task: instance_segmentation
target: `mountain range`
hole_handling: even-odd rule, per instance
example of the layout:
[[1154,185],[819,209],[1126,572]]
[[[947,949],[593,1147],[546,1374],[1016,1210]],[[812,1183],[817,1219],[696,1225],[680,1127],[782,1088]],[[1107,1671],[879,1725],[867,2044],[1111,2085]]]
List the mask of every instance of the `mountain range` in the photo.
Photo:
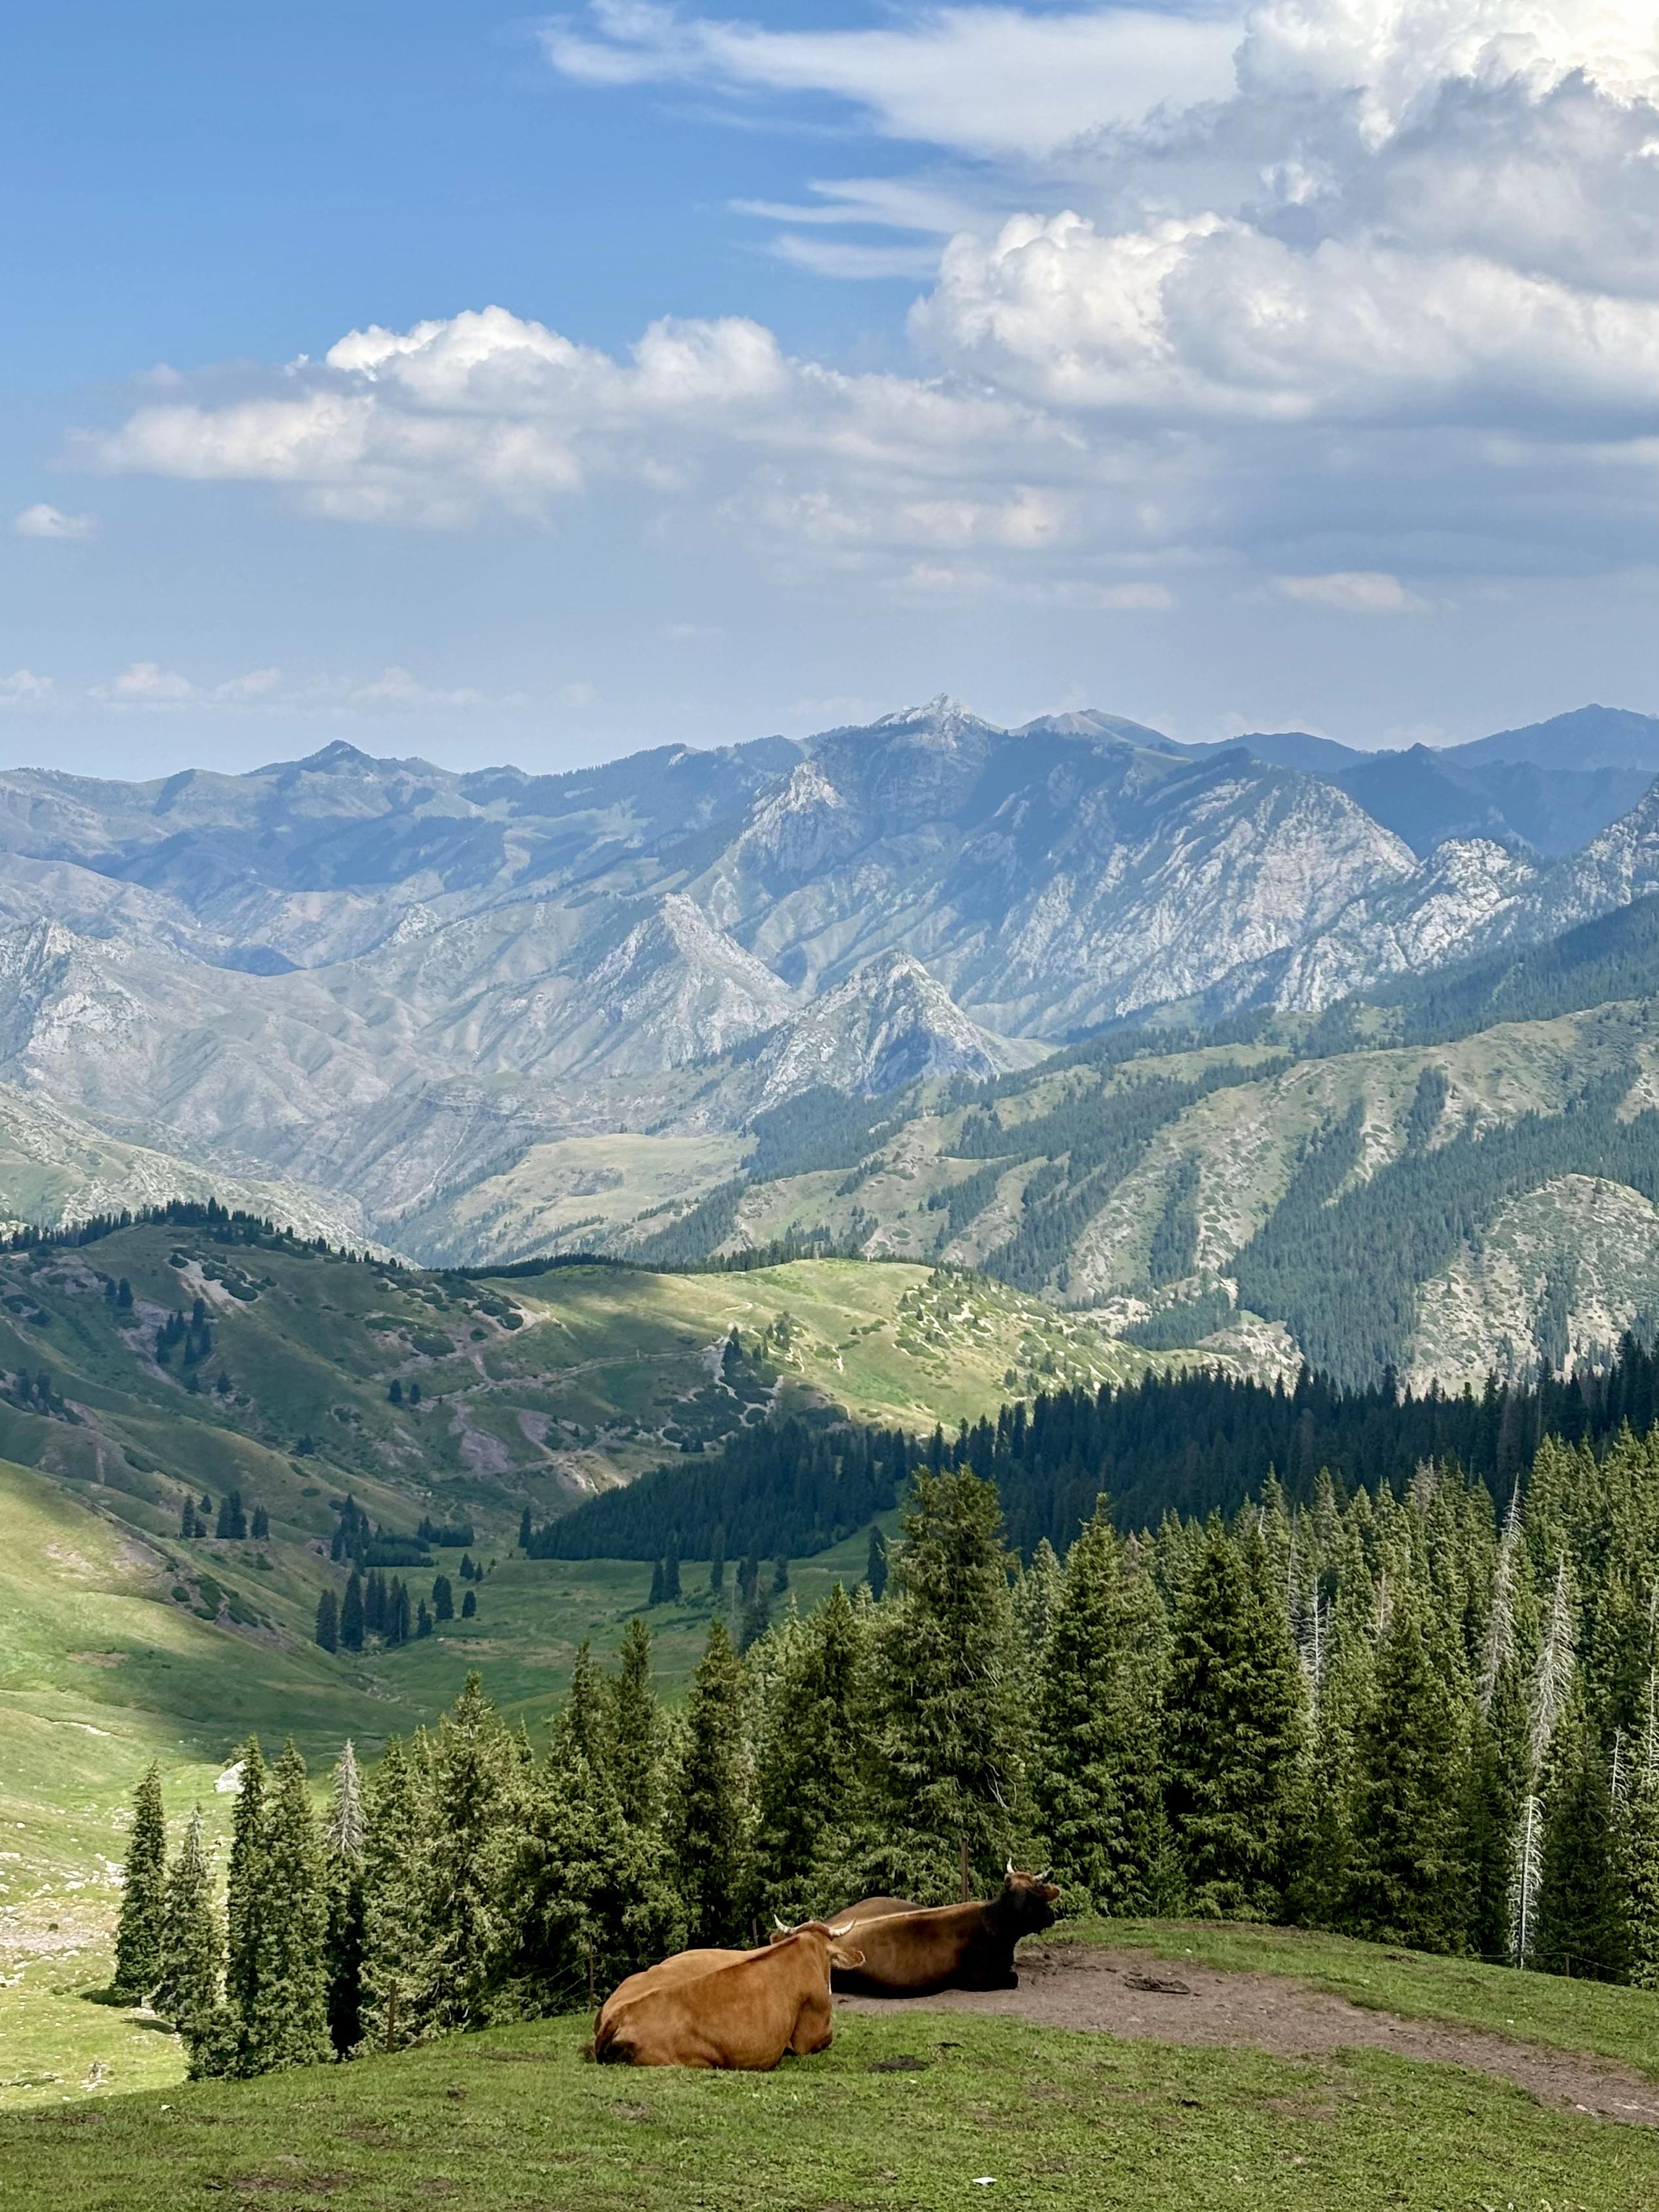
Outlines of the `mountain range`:
[[[1659,890],[1659,719],[1599,707],[1445,750],[1363,753],[1297,732],[1194,746],[1102,712],[1066,713],[1003,730],[945,697],[865,726],[701,751],[671,745],[559,776],[371,758],[344,744],[243,775],[199,770],[131,785],[28,769],[0,773],[0,1204],[15,1221],[78,1218],[128,1187],[141,1201],[211,1187],[305,1228],[446,1262],[513,1257],[572,1241],[669,1249],[700,1205],[714,1227],[765,1215],[775,1233],[824,1224],[729,1194],[765,1178],[769,1136],[823,1098],[860,1101],[861,1129],[915,1122],[945,1090],[1030,1085],[1093,1036],[1172,1044],[1257,1018],[1316,1027],[1339,1003],[1480,957],[1513,957]],[[1123,1284],[1072,1256],[1032,1285],[1093,1299]],[[835,1233],[856,1243],[863,1221],[842,1206]]]

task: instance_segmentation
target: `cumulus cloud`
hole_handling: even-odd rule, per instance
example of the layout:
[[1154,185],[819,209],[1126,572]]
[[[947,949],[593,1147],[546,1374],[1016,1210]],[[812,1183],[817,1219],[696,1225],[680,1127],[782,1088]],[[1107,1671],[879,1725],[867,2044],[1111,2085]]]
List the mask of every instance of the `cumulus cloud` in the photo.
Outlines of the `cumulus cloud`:
[[1409,612],[1431,601],[1422,581],[1444,574],[1611,570],[1647,556],[1659,463],[1659,20],[1642,0],[1261,0],[1244,10],[902,6],[878,28],[775,30],[636,0],[602,0],[544,28],[551,64],[589,86],[675,82],[752,102],[809,94],[850,104],[878,134],[924,143],[939,157],[915,177],[818,180],[798,201],[742,204],[780,228],[770,248],[800,268],[835,278],[928,273],[908,319],[914,360],[886,375],[792,357],[759,323],[721,316],[653,322],[628,352],[611,355],[502,307],[343,337],[323,360],[273,371],[233,399],[160,389],[82,452],[95,466],[266,483],[320,515],[438,526],[471,526],[493,510],[543,519],[603,484],[631,486],[657,507],[664,534],[702,544],[711,526],[738,533],[798,573],[859,570],[914,591],[979,590],[985,577],[1058,605],[1079,576],[1128,570],[1134,599],[1073,603],[1154,612],[1158,567],[1245,566],[1278,594],[1352,612]]
[[891,26],[854,30],[769,29],[744,21],[691,16],[648,0],[595,0],[583,13],[543,27],[546,57],[564,75],[596,86],[672,81],[738,94],[827,94],[854,104],[881,135],[1006,157],[1047,153],[1109,121],[1133,122],[1172,96],[1184,101],[1223,96],[1231,88],[1239,21],[1231,10],[1182,14],[1125,5],[1035,15],[1012,6],[944,6],[903,9]]
[[1349,613],[1369,614],[1419,613],[1431,611],[1428,602],[1407,589],[1395,574],[1375,571],[1339,571],[1322,574],[1280,575],[1273,580],[1275,590],[1289,599]]
[[38,708],[52,703],[55,696],[55,686],[52,679],[26,669],[21,669],[0,677],[0,710]]
[[38,502],[24,508],[15,516],[13,527],[16,534],[29,538],[61,540],[85,539],[97,534],[97,518],[89,514],[70,514],[46,502]]

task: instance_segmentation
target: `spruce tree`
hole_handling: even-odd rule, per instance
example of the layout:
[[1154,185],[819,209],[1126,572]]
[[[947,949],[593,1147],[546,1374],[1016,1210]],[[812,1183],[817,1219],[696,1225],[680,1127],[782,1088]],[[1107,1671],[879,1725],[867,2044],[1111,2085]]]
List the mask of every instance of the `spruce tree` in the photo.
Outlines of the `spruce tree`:
[[461,1609],[461,1618],[465,1620],[470,1620],[476,1617],[478,1609],[476,1589],[468,1589],[464,1596]]
[[868,1587],[872,1599],[878,1602],[884,1595],[887,1584],[889,1568],[887,1547],[880,1528],[873,1523],[870,1528],[864,1579]]
[[1165,1875],[1166,1834],[1162,1801],[1162,1742],[1166,1632],[1161,1603],[1146,1572],[1126,1573],[1120,1541],[1103,1498],[1069,1552],[1053,1595],[1037,1686],[1034,1794],[1039,1828],[1066,1887],[1070,1909],[1112,1915],[1146,1915],[1158,1911]]
[[235,1802],[227,1884],[227,2007],[239,2036],[257,2012],[262,1923],[268,1900],[266,1835],[266,1771],[258,1738],[251,1736],[241,1750],[240,1782]]
[[428,1858],[434,1826],[424,1778],[400,1740],[393,1739],[376,1766],[367,1790],[364,1850],[364,1922],[361,2021],[365,2046],[384,2050],[400,2048],[421,2033],[416,1999],[422,1984],[429,1931]]
[[570,1688],[555,1723],[555,1744],[561,1754],[579,1753],[596,1772],[605,1773],[611,1764],[614,1725],[610,1684],[593,1660],[590,1642],[585,1638],[579,1647],[573,1664]]
[[204,2069],[200,2062],[216,2041],[223,1949],[212,1890],[212,1879],[199,1806],[194,1808],[168,1875],[161,1944],[161,1972],[151,2002],[156,2012],[173,2025],[185,2039],[191,2056],[192,2074]]
[[441,1623],[454,1618],[454,1607],[453,1586],[448,1577],[441,1573],[434,1577],[432,1594],[432,1612],[437,1622]]
[[682,1589],[678,1540],[672,1537],[664,1562],[663,1585],[663,1602],[678,1605],[682,1600]]
[[966,1467],[915,1473],[913,1499],[902,1521],[903,1545],[893,1565],[898,1601],[884,1606],[877,1668],[880,1706],[876,1748],[878,1784],[887,1838],[884,1880],[896,1891],[927,1899],[955,1898],[964,1845],[971,1879],[984,1887],[1000,1881],[1006,1860],[1025,1844],[1021,1664],[994,1486]]
[[1166,1801],[1188,1909],[1200,1914],[1280,1918],[1294,1878],[1301,1813],[1299,1779],[1304,1722],[1304,1687],[1288,1624],[1273,1591],[1266,1549],[1254,1533],[1237,1545],[1214,1520],[1174,1625],[1168,1707]]
[[660,1559],[653,1560],[650,1586],[647,1601],[647,1607],[656,1607],[664,1602],[664,1574],[663,1563]]
[[708,1577],[708,1589],[717,1599],[724,1595],[726,1577],[726,1531],[723,1524],[716,1528],[712,1544]]
[[323,1834],[323,1855],[328,1912],[325,1952],[327,1975],[326,2013],[330,2040],[337,2057],[348,2057],[362,2039],[365,1936],[367,1820],[361,1774],[351,1741],[343,1746],[332,1776],[330,1802]]
[[358,1570],[354,1567],[349,1577],[340,1610],[338,1637],[340,1645],[349,1651],[361,1651],[364,1643],[366,1626],[362,1580]]
[[1498,1662],[1486,1712],[1476,1711],[1472,1721],[1465,1810],[1464,1856],[1467,1869],[1468,1947],[1476,1956],[1493,1962],[1511,1956],[1516,1866],[1516,1843],[1526,1791],[1528,1763],[1525,1704],[1517,1666],[1511,1654]]
[[135,1790],[132,1826],[125,1859],[111,1989],[113,1995],[125,2002],[141,2002],[156,1984],[161,1967],[161,1948],[167,1884],[165,1819],[159,1765],[151,1764]]
[[317,1607],[314,1636],[314,1642],[325,1651],[331,1653],[337,1651],[339,1643],[338,1603],[332,1589],[325,1588],[319,1595]]
[[1346,1923],[1359,1935],[1430,1951],[1456,1951],[1467,1939],[1463,1801],[1468,1740],[1468,1715],[1458,1692],[1459,1663],[1443,1638],[1434,1637],[1425,1605],[1409,1584],[1397,1594],[1377,1659],[1375,1694],[1359,1732],[1354,1844]]
[[1537,1916],[1528,1962],[1545,1972],[1613,1981],[1627,1978],[1631,1960],[1630,1901],[1624,1880],[1607,1765],[1595,1746],[1580,1706],[1575,1704],[1564,1714],[1553,1749],[1544,1796],[1544,1825]]
[[534,1531],[530,1505],[526,1504],[522,1510],[518,1537],[518,1548],[528,1556],[532,1545]]
[[612,1734],[611,1772],[623,1817],[633,1826],[647,1829],[656,1825],[660,1813],[663,1728],[661,1714],[652,1686],[651,1638],[647,1625],[636,1617],[629,1622],[621,1646],[619,1670],[612,1689]]
[[587,2009],[624,1978],[681,1946],[684,1912],[653,1838],[627,1822],[611,1784],[568,1741],[530,1784],[504,1890],[509,1929],[498,2008],[522,2014]]
[[750,1784],[744,1735],[744,1672],[722,1622],[716,1619],[710,1628],[706,1650],[694,1677],[686,1710],[682,1752],[667,1812],[666,1834],[693,1947],[727,1945],[739,1938],[746,1928],[750,1899]]
[[429,1934],[415,2008],[422,2027],[437,2031],[472,2028],[486,2023],[490,1978],[501,1927],[501,1832],[515,1811],[514,1791],[520,1772],[511,1740],[482,1688],[481,1678],[474,1672],[430,1739],[427,1778],[430,1821],[426,1913]]
[[315,2063],[328,2053],[328,1904],[322,1856],[309,1796],[304,1763],[290,1739],[271,1773],[263,1842],[264,1893],[258,1921],[254,1999],[240,2021],[238,2071],[257,2075]]
[[769,1698],[757,1765],[757,1856],[763,1873],[762,1907],[793,1921],[830,1909],[855,1858],[854,1832],[861,1813],[860,1784],[868,1715],[868,1653],[862,1624],[840,1583],[790,1639]]
[[1632,1981],[1646,1990],[1659,1990],[1659,1771],[1643,1763],[1632,1784],[1622,1822],[1622,1846],[1628,1886],[1628,1925]]

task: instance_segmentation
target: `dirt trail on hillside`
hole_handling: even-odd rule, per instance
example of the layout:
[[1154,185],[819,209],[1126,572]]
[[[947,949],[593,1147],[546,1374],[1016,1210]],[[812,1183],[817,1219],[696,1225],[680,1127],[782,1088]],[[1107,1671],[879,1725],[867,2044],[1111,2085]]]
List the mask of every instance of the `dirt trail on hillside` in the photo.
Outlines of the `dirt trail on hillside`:
[[[1659,2082],[1615,2062],[1431,2021],[1414,2021],[1366,2008],[1287,1979],[1246,1972],[1221,1972],[1184,1961],[1176,1965],[1147,1954],[1077,1943],[1030,1943],[1020,1950],[1018,1989],[986,1992],[946,1991],[918,2002],[927,2008],[1012,2017],[1039,2025],[1183,2045],[1251,2045],[1285,2057],[1312,2057],[1358,2047],[1383,2050],[1406,2058],[1459,2065],[1508,2080],[1552,2106],[1634,2124],[1659,2127]],[[892,2014],[895,2001],[848,1996],[836,2001],[849,2010]]]

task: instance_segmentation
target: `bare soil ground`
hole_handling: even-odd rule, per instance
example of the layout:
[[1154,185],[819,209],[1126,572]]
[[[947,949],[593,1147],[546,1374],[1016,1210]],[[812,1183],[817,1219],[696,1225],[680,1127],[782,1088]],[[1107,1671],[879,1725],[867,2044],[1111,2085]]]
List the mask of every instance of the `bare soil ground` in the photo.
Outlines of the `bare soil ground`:
[[[1316,2057],[1358,2047],[1382,2050],[1405,2058],[1461,2066],[1510,2081],[1552,2107],[1631,2124],[1659,2128],[1659,2085],[1632,2068],[1487,2033],[1367,2009],[1286,1978],[1164,1962],[1143,1952],[1114,1950],[1089,1943],[1028,1943],[1018,1954],[1019,1988],[987,1992],[950,1990],[921,2000],[927,2008],[1016,2017],[1039,2025],[1183,2045],[1252,2045],[1284,2057]],[[836,2001],[849,2010],[892,2014],[896,2001],[848,1996]]]

